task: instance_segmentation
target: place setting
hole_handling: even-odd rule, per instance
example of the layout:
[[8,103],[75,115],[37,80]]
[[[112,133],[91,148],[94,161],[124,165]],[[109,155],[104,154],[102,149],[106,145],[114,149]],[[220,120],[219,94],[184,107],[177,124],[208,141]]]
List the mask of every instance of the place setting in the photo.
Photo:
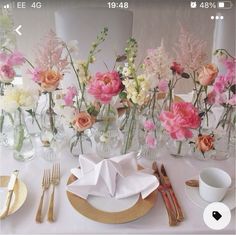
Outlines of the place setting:
[[81,214],[88,218],[101,223],[114,224],[128,223],[137,219],[147,214],[153,207],[161,195],[163,198],[170,226],[174,226],[184,220],[184,216],[165,169],[162,164],[159,172],[157,162],[153,162],[152,169],[142,168],[137,162],[136,153],[130,153],[124,155],[118,156],[108,159],[101,160],[101,158],[95,155],[81,155],[79,161],[79,167],[71,169],[71,174],[67,183],[67,196],[73,208]]

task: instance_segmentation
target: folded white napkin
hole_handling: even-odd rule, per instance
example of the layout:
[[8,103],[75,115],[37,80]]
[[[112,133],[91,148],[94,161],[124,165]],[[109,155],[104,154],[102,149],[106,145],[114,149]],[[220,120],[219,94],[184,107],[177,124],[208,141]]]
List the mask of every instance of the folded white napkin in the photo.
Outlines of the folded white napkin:
[[102,196],[105,197],[111,196],[119,199],[128,197],[136,194],[141,193],[142,198],[145,198],[159,186],[159,182],[155,176],[143,172],[138,170],[137,162],[135,153],[129,153],[124,155],[118,156],[108,159],[102,159],[94,154],[88,155],[81,155],[79,160],[80,164],[80,168],[75,168],[71,170],[71,173],[79,179],[67,186],[67,190],[87,200],[88,195]]

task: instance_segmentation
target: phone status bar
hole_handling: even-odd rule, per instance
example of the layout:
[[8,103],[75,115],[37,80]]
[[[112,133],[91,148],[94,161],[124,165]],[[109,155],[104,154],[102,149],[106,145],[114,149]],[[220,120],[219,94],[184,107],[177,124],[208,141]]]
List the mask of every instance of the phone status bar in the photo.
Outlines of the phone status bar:
[[230,9],[234,6],[233,5],[232,1],[206,1],[202,2],[192,1],[190,3],[190,8],[195,8],[212,9]]
[[10,9],[8,10],[16,8],[17,9],[24,9],[28,8],[41,9],[43,7],[43,3],[40,1],[34,1],[30,2],[22,1],[13,1],[5,4],[1,4],[1,8],[5,9],[7,9],[5,10]]

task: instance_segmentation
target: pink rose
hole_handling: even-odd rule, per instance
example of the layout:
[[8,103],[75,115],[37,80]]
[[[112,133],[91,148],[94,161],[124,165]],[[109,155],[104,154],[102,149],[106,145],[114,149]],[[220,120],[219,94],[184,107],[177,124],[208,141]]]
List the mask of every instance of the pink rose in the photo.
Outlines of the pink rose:
[[185,102],[177,102],[172,104],[171,109],[170,111],[163,111],[161,112],[160,119],[163,125],[166,130],[171,136],[174,139],[181,140],[189,138],[190,138],[194,135],[190,129],[197,129],[200,125],[201,120],[198,114],[198,110],[191,104],[193,103]]
[[198,79],[199,83],[204,86],[212,85],[214,81],[218,74],[218,69],[216,65],[212,64],[208,64],[204,66],[203,67],[199,74]]
[[166,93],[168,90],[168,81],[164,79],[161,79],[158,83],[158,87],[160,92],[162,92]]
[[76,129],[78,132],[82,132],[86,130],[87,129],[91,128],[91,127],[94,123],[95,122],[95,118],[88,113],[84,111],[77,113],[72,123],[72,124],[75,130]]
[[151,131],[155,130],[155,125],[153,121],[149,120],[145,120],[144,125],[144,129],[148,131]]
[[77,95],[77,91],[75,87],[73,86],[67,88],[67,92],[63,99],[65,103],[66,106],[72,106],[73,104],[73,100],[76,95]]
[[149,148],[153,149],[156,148],[157,142],[156,138],[152,135],[151,134],[147,134],[146,139],[145,137],[145,141]]
[[98,100],[102,103],[105,104],[109,103],[111,101],[112,97],[117,95],[120,91],[121,87],[121,81],[118,72],[114,71],[110,72],[102,73],[96,73],[95,78],[94,76],[90,82],[88,89],[88,92],[92,95]]

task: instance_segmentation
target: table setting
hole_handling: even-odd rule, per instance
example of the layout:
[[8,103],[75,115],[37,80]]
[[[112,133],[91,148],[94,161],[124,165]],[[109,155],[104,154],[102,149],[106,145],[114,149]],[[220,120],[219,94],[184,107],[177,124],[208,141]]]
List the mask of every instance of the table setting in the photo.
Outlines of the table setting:
[[[215,55],[225,70],[221,72],[218,66],[210,62],[205,55],[204,43],[190,32],[181,29],[179,38],[181,42],[176,55],[172,57],[165,50],[164,41],[158,48],[148,49],[140,68],[135,61],[138,51],[138,42],[133,38],[128,39],[124,52],[115,58],[114,68],[92,74],[89,67],[99,59],[100,46],[105,43],[110,30],[105,27],[92,43],[86,60],[82,60],[76,56],[78,45],[74,40],[67,42],[57,36],[52,30],[44,38],[36,51],[35,61],[31,62],[23,53],[16,50],[14,43],[7,45],[1,45],[0,56],[0,196],[0,230],[2,234],[76,234],[80,233],[103,234],[111,233],[144,234],[162,234],[215,233],[204,222],[203,211],[212,202],[223,202],[231,211],[231,221],[221,232],[228,234],[235,233],[235,132],[235,107],[236,103],[235,76],[235,57],[224,49],[215,49]],[[187,94],[175,93],[175,86],[181,80],[192,80],[194,90]],[[77,82],[65,88],[61,86],[61,81],[67,79],[67,73],[73,75]],[[183,46],[184,40],[198,49],[194,56]],[[15,83],[19,69],[23,78],[21,85]],[[28,67],[26,72],[20,70],[23,65]]]

